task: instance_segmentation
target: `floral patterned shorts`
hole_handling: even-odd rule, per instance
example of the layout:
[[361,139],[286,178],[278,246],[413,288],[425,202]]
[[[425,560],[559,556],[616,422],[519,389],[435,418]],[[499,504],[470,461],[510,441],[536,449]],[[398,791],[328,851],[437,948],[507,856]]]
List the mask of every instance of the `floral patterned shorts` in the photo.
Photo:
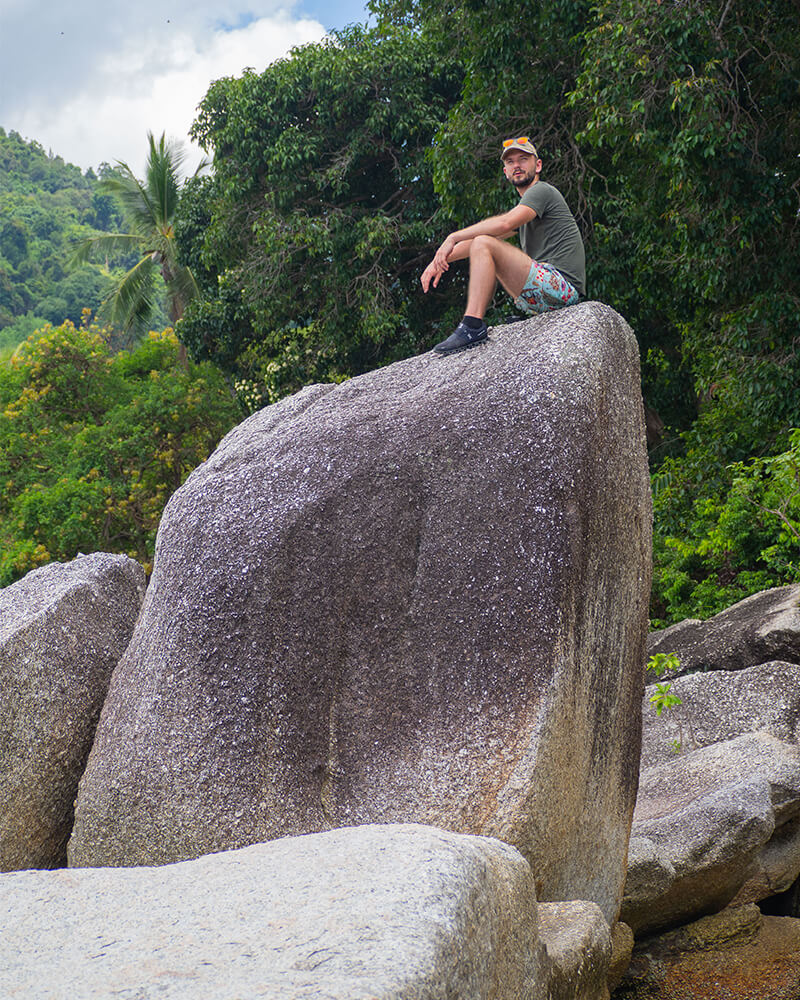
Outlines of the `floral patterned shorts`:
[[542,313],[575,304],[579,301],[579,294],[572,284],[565,279],[561,273],[549,264],[534,261],[525,284],[519,297],[514,300],[516,307],[527,314]]

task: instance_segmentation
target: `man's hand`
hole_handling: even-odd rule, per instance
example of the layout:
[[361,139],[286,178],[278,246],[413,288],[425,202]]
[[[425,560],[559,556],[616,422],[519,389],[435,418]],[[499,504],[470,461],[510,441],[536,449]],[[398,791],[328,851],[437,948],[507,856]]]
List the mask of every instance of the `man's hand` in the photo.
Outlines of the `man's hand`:
[[422,273],[420,279],[424,293],[427,293],[432,282],[433,288],[437,287],[444,269],[438,268],[435,257]]
[[447,236],[436,252],[433,259],[423,272],[420,278],[424,293],[428,291],[430,286],[437,287],[442,274],[449,269],[449,260],[458,244],[451,234]]
[[457,244],[452,234],[447,236],[436,252],[434,258],[434,262],[442,273],[449,268],[449,260]]

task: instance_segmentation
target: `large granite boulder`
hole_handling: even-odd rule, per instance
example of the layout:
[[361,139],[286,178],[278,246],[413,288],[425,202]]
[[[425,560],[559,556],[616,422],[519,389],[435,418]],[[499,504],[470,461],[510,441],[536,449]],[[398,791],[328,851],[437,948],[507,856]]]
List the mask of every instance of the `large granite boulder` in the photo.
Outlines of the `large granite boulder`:
[[26,868],[49,868],[64,864],[78,783],[87,759],[112,672],[129,641],[143,598],[146,579],[141,565],[124,556],[99,553],[79,557],[67,564],[53,563],[31,572],[20,581],[0,591],[0,690],[3,702],[0,717],[0,871]]
[[79,866],[165,863],[272,838],[371,822],[421,822],[461,832],[496,836],[518,847],[533,866],[540,898],[594,900],[611,921],[618,910],[639,762],[642,673],[650,575],[650,502],[636,341],[626,323],[609,307],[588,303],[495,331],[486,346],[448,358],[429,353],[344,383],[312,387],[253,416],[231,432],[169,502],[159,532],[154,571],[137,631],[113,681],[79,795],[69,863]]
[[741,601],[706,621],[690,619],[650,634],[647,641],[647,656],[661,652],[678,654],[680,661],[678,675],[703,670],[736,670],[773,660],[784,660],[800,664],[800,583],[759,592]]
[[[533,874],[519,852],[493,839],[466,837],[417,825],[354,828],[276,841],[160,868],[94,869],[21,873],[0,878],[0,995],[39,1000],[125,996],[225,1000],[325,998],[329,1000],[428,1000],[454,998],[605,1000],[604,982],[609,950],[608,930],[596,906],[573,904],[539,928]],[[556,983],[563,991],[547,991]]]

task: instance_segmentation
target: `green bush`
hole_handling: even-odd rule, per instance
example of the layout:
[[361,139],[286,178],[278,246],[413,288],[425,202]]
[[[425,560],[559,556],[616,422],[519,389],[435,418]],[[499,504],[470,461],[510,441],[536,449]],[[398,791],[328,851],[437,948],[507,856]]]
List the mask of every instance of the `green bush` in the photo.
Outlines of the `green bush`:
[[158,523],[166,502],[194,468],[207,457],[220,438],[240,417],[240,410],[218,371],[208,364],[186,363],[173,332],[151,333],[135,351],[112,354],[104,330],[85,318],[81,328],[70,323],[45,328],[30,337],[0,369],[0,586],[5,586],[46,561],[72,559],[79,551],[125,552],[150,568]]
[[781,450],[775,455],[732,463],[723,469],[710,495],[700,495],[687,506],[686,499],[690,486],[691,459],[672,460],[669,469],[653,476],[655,525],[654,550],[653,624],[657,627],[688,617],[706,618],[753,593],[800,579],[800,430],[794,429],[782,439]]

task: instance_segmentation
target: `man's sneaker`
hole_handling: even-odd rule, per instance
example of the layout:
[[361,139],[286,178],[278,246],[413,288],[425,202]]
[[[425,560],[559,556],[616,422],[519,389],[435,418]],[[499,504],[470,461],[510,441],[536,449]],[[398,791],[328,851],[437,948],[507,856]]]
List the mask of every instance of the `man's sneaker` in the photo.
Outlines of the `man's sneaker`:
[[449,354],[470,348],[486,340],[488,335],[488,330],[484,322],[477,328],[471,328],[462,321],[458,325],[453,333],[445,340],[434,347],[434,351],[441,354]]

